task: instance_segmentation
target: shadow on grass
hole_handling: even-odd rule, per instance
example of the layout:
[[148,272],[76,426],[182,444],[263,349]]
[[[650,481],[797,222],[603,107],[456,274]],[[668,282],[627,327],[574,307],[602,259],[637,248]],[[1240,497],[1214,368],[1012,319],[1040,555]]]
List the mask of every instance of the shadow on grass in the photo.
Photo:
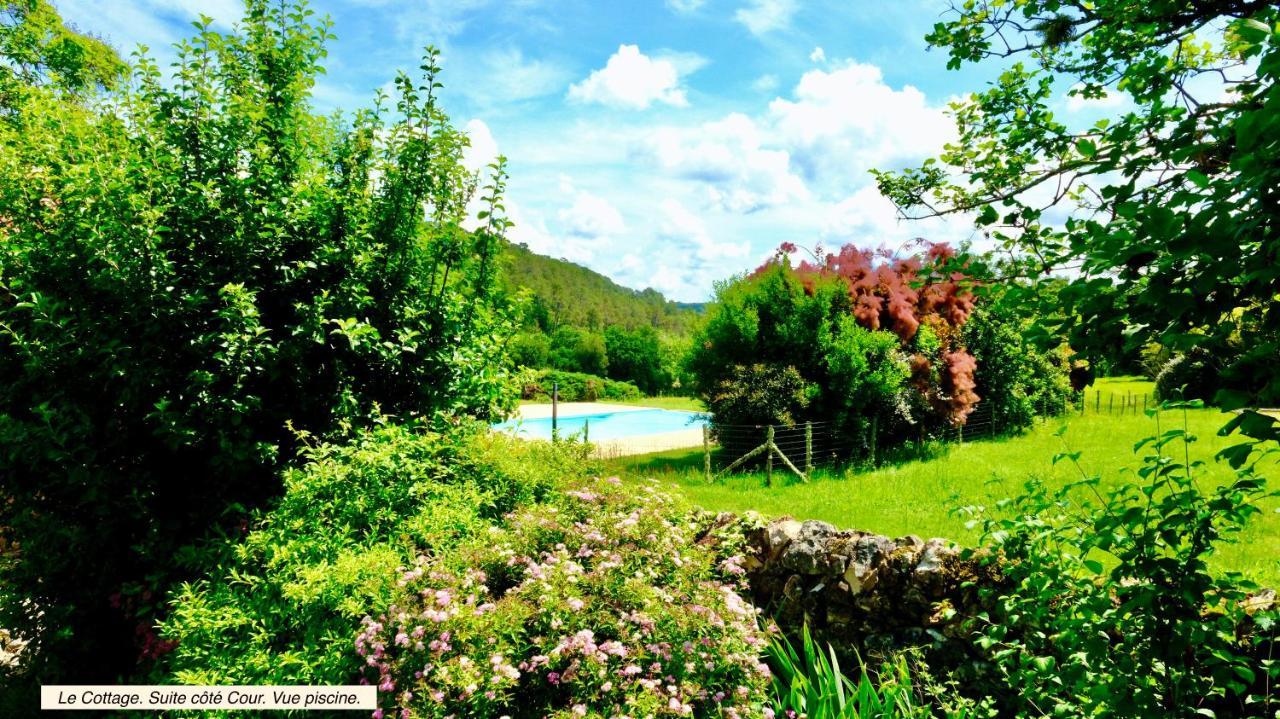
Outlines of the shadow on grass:
[[[1021,436],[1015,433],[986,436],[962,443],[936,441],[929,441],[921,445],[908,443],[885,452],[875,461],[865,458],[817,464],[812,472],[811,481],[842,480],[887,469],[897,469],[944,458],[952,451],[967,444],[983,445],[1003,443]],[[639,476],[673,478],[687,482],[704,481],[704,454],[700,448],[687,448],[648,454],[617,458],[608,462],[611,471]],[[716,477],[715,481],[754,482],[767,483],[762,459],[744,464],[731,474]],[[717,447],[711,451],[712,474],[717,475],[737,458]],[[800,479],[778,464],[774,464],[774,486],[801,483]],[[792,458],[798,466],[802,463],[800,458]]]

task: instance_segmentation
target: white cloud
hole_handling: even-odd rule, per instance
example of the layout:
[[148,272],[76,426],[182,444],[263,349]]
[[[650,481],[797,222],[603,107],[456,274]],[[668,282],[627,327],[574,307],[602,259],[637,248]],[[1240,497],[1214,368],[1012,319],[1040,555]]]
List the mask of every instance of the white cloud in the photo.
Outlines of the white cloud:
[[791,172],[789,155],[785,150],[765,148],[766,136],[753,119],[734,112],[723,119],[693,128],[668,128],[657,130],[647,145],[638,149],[638,154],[651,160],[660,168],[681,178],[704,183],[709,205],[735,213],[747,213],[806,197],[808,193],[801,178]]
[[490,129],[486,123],[478,119],[472,119],[465,124],[464,129],[470,140],[470,146],[464,150],[462,161],[464,166],[469,170],[474,172],[483,170],[496,159],[499,153],[497,143]]
[[811,62],[818,63],[823,63],[826,59],[825,52],[822,47],[818,46],[810,53],[809,58]]
[[938,152],[954,135],[954,125],[939,107],[931,106],[922,92],[911,86],[894,89],[885,83],[880,69],[874,65],[849,62],[829,71],[818,69],[807,71],[795,88],[792,99],[778,98],[770,104],[767,121],[771,136],[790,153],[800,172],[807,180],[833,184],[837,192],[868,181],[867,170],[871,168],[893,168],[915,163]]
[[630,109],[645,109],[656,101],[675,106],[688,106],[685,91],[679,87],[680,73],[676,60],[668,58],[652,58],[643,54],[636,45],[621,45],[616,53],[610,57],[604,68],[594,71],[583,81],[571,85],[568,95],[571,100]]
[[749,0],[745,6],[738,9],[734,15],[735,19],[742,24],[754,35],[760,36],[787,26],[797,9],[796,0]]
[[559,216],[571,234],[587,237],[598,237],[615,236],[625,231],[626,227],[621,214],[610,202],[602,197],[585,192],[578,194],[573,205],[567,210],[562,210]]
[[681,243],[698,259],[708,261],[745,256],[749,249],[743,242],[716,241],[710,235],[703,219],[686,208],[677,199],[667,198],[659,205],[663,216],[659,226],[659,237]]
[[606,198],[584,191],[573,192],[574,202],[570,207],[560,210],[556,216],[568,234],[578,237],[597,240],[618,236],[626,230],[625,223],[619,211]]
[[590,240],[577,237],[566,237],[552,232],[543,218],[535,213],[527,215],[520,205],[508,199],[506,203],[508,218],[514,223],[507,233],[508,239],[513,242],[526,245],[532,252],[585,264],[591,262],[595,257],[595,252]]
[[765,74],[755,79],[751,86],[755,91],[766,93],[772,92],[778,88],[779,81],[776,75],[772,74]]
[[477,105],[486,106],[530,99],[559,92],[568,84],[570,77],[568,69],[549,60],[526,57],[519,47],[506,47],[482,53],[475,62],[464,61],[450,64],[448,68],[451,77],[457,77],[451,87],[455,87]]

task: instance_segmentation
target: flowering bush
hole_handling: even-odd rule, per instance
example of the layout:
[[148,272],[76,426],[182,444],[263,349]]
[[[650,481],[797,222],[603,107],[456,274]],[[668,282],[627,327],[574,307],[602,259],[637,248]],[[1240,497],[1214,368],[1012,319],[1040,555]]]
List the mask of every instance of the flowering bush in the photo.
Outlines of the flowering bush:
[[403,598],[377,618],[367,617],[354,645],[366,666],[367,680],[378,685],[383,706],[374,717],[473,716],[619,717],[624,716],[759,716],[768,713],[769,671],[760,659],[767,643],[753,606],[743,599],[740,560],[697,544],[698,520],[674,510],[671,500],[651,487],[620,489],[616,478],[596,481],[508,517],[508,526],[402,570]]

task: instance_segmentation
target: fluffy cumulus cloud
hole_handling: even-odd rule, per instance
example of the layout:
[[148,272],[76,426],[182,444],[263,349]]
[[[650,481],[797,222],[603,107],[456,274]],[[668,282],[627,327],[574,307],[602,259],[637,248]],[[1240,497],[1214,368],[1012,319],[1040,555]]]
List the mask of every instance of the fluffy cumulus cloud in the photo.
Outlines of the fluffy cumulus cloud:
[[483,120],[473,119],[464,124],[464,130],[469,139],[469,146],[464,150],[462,160],[465,167],[473,172],[483,170],[498,157],[498,145],[489,127]]
[[909,86],[896,89],[886,84],[876,66],[845,62],[829,70],[815,69],[805,73],[789,98],[777,98],[757,117],[734,112],[719,120],[692,126],[670,126],[657,129],[632,151],[635,159],[646,161],[666,175],[701,184],[707,208],[742,214],[813,201],[839,202],[872,184],[869,168],[895,168],[915,164],[939,151],[954,134],[952,122],[917,90]]
[[682,301],[696,301],[706,298],[706,288],[727,274],[726,270],[742,264],[750,257],[749,243],[716,239],[709,230],[705,219],[672,197],[659,202],[655,236],[644,257],[634,253],[623,255],[613,273],[617,279],[632,286],[654,288],[671,298]]
[[685,90],[680,87],[680,64],[688,64],[691,60],[687,55],[667,58],[646,56],[636,45],[621,45],[602,68],[594,71],[585,79],[570,86],[568,95],[571,100],[586,103],[596,103],[624,109],[644,109],[655,103],[684,107],[688,104]]
[[892,169],[912,164],[939,151],[945,143],[954,137],[954,125],[939,107],[931,106],[922,92],[911,86],[894,89],[885,83],[880,69],[876,65],[848,62],[830,70],[815,69],[804,73],[791,98],[777,98],[770,104],[767,121],[781,144],[788,148],[801,173],[810,181],[836,184],[839,189],[849,189],[850,184],[862,184],[870,168]]

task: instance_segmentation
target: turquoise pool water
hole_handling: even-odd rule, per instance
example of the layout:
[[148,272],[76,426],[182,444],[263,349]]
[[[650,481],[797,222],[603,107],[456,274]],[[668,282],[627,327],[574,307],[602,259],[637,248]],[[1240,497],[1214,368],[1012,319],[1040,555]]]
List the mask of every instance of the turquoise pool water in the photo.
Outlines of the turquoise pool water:
[[[583,432],[584,426],[588,426],[589,439],[593,441],[664,433],[690,429],[699,429],[708,422],[709,416],[705,414],[685,411],[658,409],[638,410],[560,417],[556,426],[561,437]],[[511,420],[493,425],[497,429],[533,439],[550,439],[552,426],[551,418]]]

